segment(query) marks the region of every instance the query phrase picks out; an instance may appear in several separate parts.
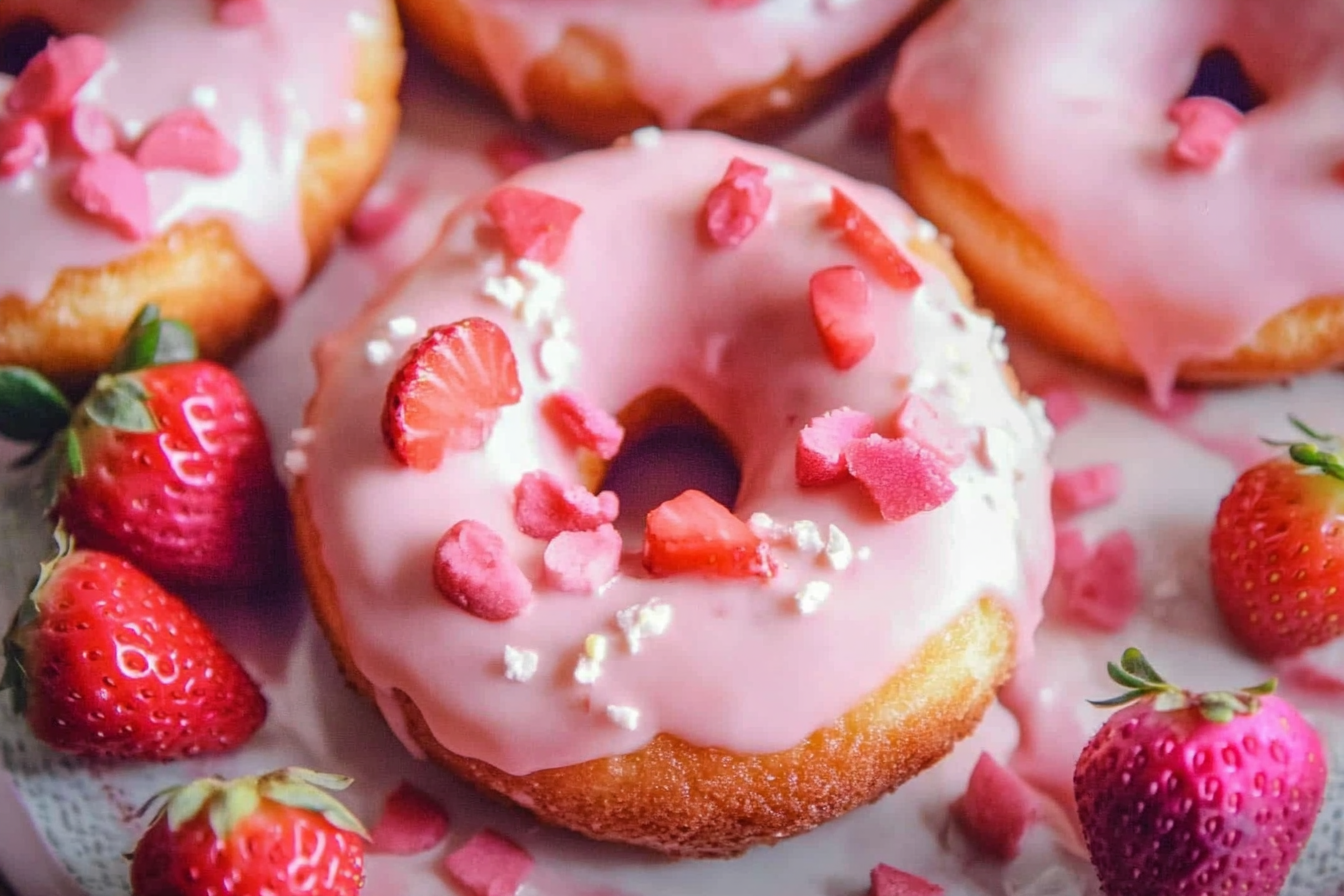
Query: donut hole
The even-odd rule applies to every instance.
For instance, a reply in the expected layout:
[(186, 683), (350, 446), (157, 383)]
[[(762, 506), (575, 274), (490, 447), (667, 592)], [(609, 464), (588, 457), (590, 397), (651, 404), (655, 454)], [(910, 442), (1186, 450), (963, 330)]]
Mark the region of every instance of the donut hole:
[(1201, 57), (1190, 85), (1184, 97), (1213, 97), (1221, 99), (1232, 105), (1245, 114), (1264, 104), (1267, 98), (1263, 90), (1253, 82), (1237, 54), (1227, 47), (1219, 46), (1208, 50)]
[(701, 490), (730, 509), (734, 508), (741, 481), (741, 467), (728, 439), (692, 401), (673, 389), (659, 388), (646, 393), (617, 414), (627, 433), (622, 449), (608, 464), (601, 479), (601, 487), (618, 493), (621, 509), (616, 525), (626, 539), (641, 539), (646, 514), (658, 505), (689, 489)]
[(56, 31), (45, 23), (34, 19), (24, 19), (0, 28), (0, 73), (12, 76), (16, 76), (27, 66), (28, 62), (44, 48), (52, 37), (58, 36)]

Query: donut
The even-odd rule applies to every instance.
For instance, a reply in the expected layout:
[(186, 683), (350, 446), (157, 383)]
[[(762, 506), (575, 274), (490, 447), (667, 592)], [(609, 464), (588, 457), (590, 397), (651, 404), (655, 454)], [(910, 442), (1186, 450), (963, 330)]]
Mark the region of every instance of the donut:
[(434, 54), (456, 73), (497, 94), (520, 120), (539, 119), (555, 129), (588, 142), (603, 144), (644, 126), (705, 128), (758, 138), (800, 120), (840, 85), (851, 65), (903, 27), (911, 24), (932, 4), (927, 0), (866, 0), (862, 4), (814, 0), (659, 0), (576, 2), (564, 0), (401, 0), (400, 9)]
[(269, 328), (284, 301), (301, 289), (376, 176), (394, 138), (400, 112), (396, 97), (403, 65), (399, 25), (390, 0), (108, 0), (8, 0), (0, 5), (0, 33), (25, 33), (36, 22), (55, 34), (13, 79), (0, 74), (0, 247), (0, 364), (35, 368), (68, 388), (77, 389), (106, 367), (122, 335), (141, 307), (150, 302), (194, 329), (204, 356), (228, 360)]
[[(375, 701), (409, 747), (555, 825), (680, 856), (726, 856), (806, 830), (884, 794), (932, 764), (972, 730), (1033, 635), (1053, 554), (1045, 451), (1051, 434), (1039, 403), (1018, 394), (997, 326), (971, 307), (969, 289), (933, 230), (891, 194), (783, 153), (709, 132), (647, 132), (618, 145), (535, 166), (454, 210), (424, 261), (315, 352), (319, 381), (287, 459), (301, 556), (315, 612), (349, 681)], [(732, 454), (741, 488), (723, 499), (679, 485), (641, 521), (620, 512), (621, 495), (605, 489), (606, 472), (666, 429), (695, 419)]]
[(957, 257), (998, 319), (1072, 356), (1124, 376), (1143, 377), (1159, 400), (1177, 383), (1231, 384), (1283, 378), (1344, 362), (1344, 260), (1332, 235), (1344, 229), (1344, 7), (1332, 0), (1304, 0), (1286, 17), (1272, 2), (1229, 2), (954, 0), (928, 21), (901, 50), (889, 98), (894, 115), (894, 156), (900, 189), (914, 207), (952, 237)]

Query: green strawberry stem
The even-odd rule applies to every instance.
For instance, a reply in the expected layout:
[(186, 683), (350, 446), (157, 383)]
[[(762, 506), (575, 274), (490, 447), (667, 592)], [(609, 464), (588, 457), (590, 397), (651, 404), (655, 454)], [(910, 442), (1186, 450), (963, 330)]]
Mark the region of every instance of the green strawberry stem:
[(1107, 667), (1111, 680), (1128, 689), (1122, 694), (1105, 700), (1089, 701), (1092, 705), (1105, 708), (1119, 708), (1144, 699), (1152, 699), (1154, 709), (1161, 711), (1177, 711), (1195, 707), (1208, 722), (1226, 723), (1238, 715), (1251, 715), (1258, 711), (1260, 697), (1273, 693), (1278, 683), (1274, 678), (1255, 686), (1235, 691), (1190, 692), (1169, 683), (1159, 675), (1139, 649), (1132, 647), (1125, 650), (1119, 664), (1110, 661)]
[(1291, 459), (1300, 465), (1315, 468), (1336, 479), (1344, 480), (1344, 457), (1335, 450), (1340, 444), (1336, 436), (1318, 431), (1291, 414), (1288, 419), (1294, 428), (1306, 436), (1309, 441), (1262, 440), (1268, 445), (1286, 448)]

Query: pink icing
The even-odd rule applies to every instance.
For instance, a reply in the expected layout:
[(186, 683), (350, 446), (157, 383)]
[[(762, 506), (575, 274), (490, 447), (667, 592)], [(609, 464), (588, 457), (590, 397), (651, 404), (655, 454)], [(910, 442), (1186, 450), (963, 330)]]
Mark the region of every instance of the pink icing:
[[(305, 488), (355, 662), (382, 696), (400, 688), (418, 705), (435, 737), (451, 750), (516, 774), (637, 750), (662, 730), (694, 743), (751, 753), (786, 749), (848, 710), (901, 666), (928, 637), (988, 593), (1018, 615), (1019, 647), (1028, 649), (1053, 556), (1044, 416), (1017, 403), (999, 374), (995, 333), (988, 319), (966, 313), (947, 279), (913, 255), (926, 284), (914, 292), (872, 282), (879, 337), (870, 357), (844, 375), (833, 370), (817, 343), (805, 295), (811, 273), (852, 258), (840, 235), (819, 225), (834, 184), (842, 187), (904, 247), (919, 221), (890, 194), (782, 153), (711, 134), (664, 135), (659, 143), (580, 154), (523, 171), (515, 182), (574, 202), (584, 209), (553, 272), (503, 259), (487, 237), (481, 198), (461, 205), (422, 265), (319, 351), (319, 387), (310, 408)], [(659, 385), (675, 387), (698, 406), (735, 446), (743, 475), (735, 515), (767, 514), (778, 574), (768, 579), (650, 578), (634, 550), (626, 550), (618, 577), (597, 595), (559, 593), (542, 582), (543, 543), (517, 531), (510, 493), (525, 473), (543, 468), (572, 481), (577, 455), (537, 407), (553, 389), (571, 388), (612, 412)], [(378, 419), (392, 364), (371, 364), (365, 348), (373, 340), (391, 341), (397, 351), (427, 328), (470, 315), (487, 316), (507, 332), (518, 356), (524, 401), (503, 411), (483, 450), (450, 453), (431, 474), (406, 470), (392, 461), (380, 437)], [(995, 468), (968, 461), (950, 474), (957, 491), (943, 506), (898, 523), (885, 522), (854, 483), (842, 498), (830, 490), (797, 487), (793, 452), (803, 422), (844, 405), (884, 418), (896, 410), (907, 382), (968, 429), (993, 432)], [(502, 536), (511, 557), (536, 584), (536, 598), (526, 612), (502, 624), (473, 618), (442, 599), (427, 574), (438, 537), (464, 515), (480, 520)], [(729, 253), (704, 245), (697, 224), (703, 200), (736, 154), (769, 169), (773, 212), (751, 239)], [(630, 651), (615, 616), (654, 600), (671, 608), (666, 630)], [(850, 541), (829, 561), (782, 532), (792, 521), (813, 521), (826, 539), (831, 524)], [(572, 675), (588, 634), (603, 634), (612, 642), (595, 683), (583, 686)], [(562, 377), (546, 378), (526, 347), (558, 340), (572, 346), (574, 359)], [(525, 683), (504, 676), (504, 646), (536, 652), (538, 671)], [(811, 581), (832, 585), (834, 595), (814, 613), (800, 614), (797, 593)], [(613, 724), (607, 707), (638, 709), (637, 725)]]
[[(134, 252), (136, 241), (180, 223), (216, 218), (228, 222), (246, 252), (281, 295), (295, 294), (308, 272), (309, 260), (299, 221), (296, 178), (307, 138), (322, 130), (357, 128), (360, 111), (352, 101), (356, 38), (385, 19), (382, 0), (291, 0), (273, 5), (265, 22), (226, 28), (215, 21), (215, 4), (207, 0), (8, 0), (0, 5), (0, 24), (34, 15), (66, 34), (85, 32), (101, 36), (85, 46), (105, 47), (105, 60), (85, 51), (66, 68), (82, 79), (72, 92), (61, 78), (55, 92), (105, 116), (120, 134), (125, 150), (130, 151), (143, 132), (166, 115), (194, 103), (239, 157), (237, 167), (210, 165), (210, 175), (168, 169), (147, 171), (149, 203), (145, 233), (130, 234), (82, 214), (63, 198), (79, 158), (60, 154), (16, 177), (0, 177), (0, 245), (6, 246), (6, 263), (0, 271), (0, 295), (40, 301), (61, 269), (102, 265)], [(10, 79), (0, 75), (0, 94), (5, 94)], [(82, 78), (92, 62), (99, 62), (89, 78)]]
[(637, 98), (655, 113), (664, 127), (685, 128), (703, 111), (733, 91), (772, 81), (794, 65), (804, 77), (817, 77), (879, 42), (921, 3), (917, 0), (863, 0), (859, 2), (821, 2), (817, 0), (767, 0), (744, 7), (715, 9), (703, 0), (465, 0), (485, 64), (516, 115), (527, 118), (532, 115), (524, 95), (525, 79), (534, 62), (553, 51), (569, 27), (582, 27), (602, 34), (623, 49), (629, 81)]
[[(889, 99), (903, 130), (928, 133), (953, 169), (980, 180), (1085, 278), (1114, 311), (1126, 344), (1158, 398), (1165, 396), (1182, 361), (1226, 356), (1273, 316), (1313, 296), (1344, 293), (1344, 258), (1335, 235), (1344, 231), (1344, 192), (1330, 177), (1344, 144), (1344, 7), (1333, 0), (1302, 0), (1287, 17), (1274, 4), (1245, 0), (1176, 3), (1154, 0), (1117, 4), (1096, 0), (955, 0), (919, 30), (903, 49)], [(1187, 91), (1203, 52), (1221, 46), (1233, 51), (1269, 100), (1245, 116), (1214, 171), (1169, 164), (1167, 150), (1179, 127), (1167, 119), (1168, 108)]]

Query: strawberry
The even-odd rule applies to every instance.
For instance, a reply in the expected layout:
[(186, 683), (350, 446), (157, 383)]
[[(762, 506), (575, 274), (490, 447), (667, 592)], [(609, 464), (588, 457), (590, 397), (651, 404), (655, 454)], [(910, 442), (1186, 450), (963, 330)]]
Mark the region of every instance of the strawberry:
[(1130, 690), (1097, 706), (1124, 707), (1111, 716), (1083, 750), (1075, 769), (1074, 786), (1080, 824), (1097, 875), (1107, 896), (1174, 896), (1178, 894), (1237, 893), (1246, 896), (1276, 896), (1308, 838), (1323, 801), (1327, 771), (1322, 739), (1291, 705), (1272, 694), (1274, 682), (1237, 692), (1190, 693), (1165, 682), (1137, 649), (1129, 648), (1118, 665), (1109, 664), (1111, 679)]
[(1262, 658), (1287, 657), (1344, 635), (1344, 509), (1344, 457), (1329, 450), (1334, 441), (1293, 420), (1309, 441), (1288, 444), (1286, 455), (1270, 459), (1242, 473), (1220, 505), (1210, 539), (1212, 582), (1216, 601), (1229, 628), (1247, 650)]
[(510, 341), (502, 329), (489, 320), (473, 317), (430, 329), (422, 339), (410, 348), (388, 386), (382, 418), (384, 440), (395, 459), (404, 465), (424, 472), (436, 469), (447, 451), (473, 450), (484, 445), (502, 408), (517, 403), (523, 394)]
[(688, 490), (654, 508), (647, 516), (643, 555), (645, 568), (658, 576), (682, 573), (699, 573), (729, 577), (774, 576), (776, 568), (766, 543), (743, 521), (711, 497), (697, 490)]
[(809, 280), (809, 301), (814, 321), (828, 359), (836, 369), (843, 371), (854, 367), (870, 353), (876, 343), (876, 330), (868, 282), (862, 271), (852, 266), (837, 266), (818, 271)]
[(547, 266), (554, 265), (563, 255), (574, 224), (583, 211), (580, 207), (566, 200), (538, 191), (516, 186), (504, 186), (494, 191), (485, 202), (485, 213), (498, 229), (504, 247), (513, 257), (534, 261)]
[(73, 409), (56, 388), (32, 370), (0, 367), (0, 436), (38, 443), (37, 458), (48, 447), (56, 482), (53, 513), (83, 547), (122, 555), (164, 585), (175, 590), (236, 589), (263, 584), (282, 566), (286, 532), (285, 497), (273, 467), (266, 429), (240, 382), (224, 366), (195, 359), (195, 340), (183, 325), (160, 319), (155, 306), (146, 306), (130, 328), (112, 368)]
[(6, 664), (3, 686), (13, 688), (17, 713), (23, 714), (37, 737), (57, 749), (86, 757), (166, 761), (187, 756), (233, 750), (246, 742), (266, 718), (266, 702), (256, 684), (184, 602), (168, 593), (124, 559), (99, 552), (75, 549), (64, 532), (57, 530), (57, 556), (44, 565), (36, 585), (21, 607), (5, 640)]
[(867, 214), (846, 194), (837, 188), (832, 188), (832, 205), (822, 220), (823, 226), (840, 231), (845, 242), (853, 251), (874, 268), (881, 279), (895, 289), (912, 289), (922, 283), (922, 278), (918, 271), (902, 254), (897, 246)]
[(158, 807), (151, 825), (135, 847), (131, 862), (131, 885), (134, 896), (215, 896), (221, 894), (288, 896), (356, 896), (364, 883), (364, 841), (369, 837), (356, 817), (327, 791), (348, 788), (351, 779), (300, 768), (287, 768), (259, 776), (226, 781), (216, 778), (201, 779), (158, 795), (145, 808)]

